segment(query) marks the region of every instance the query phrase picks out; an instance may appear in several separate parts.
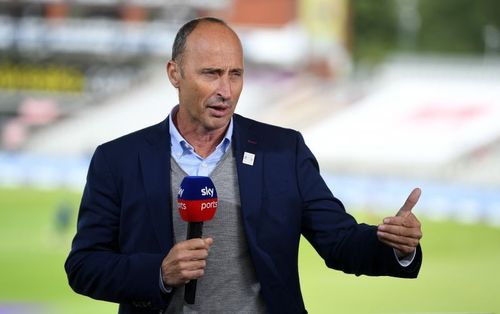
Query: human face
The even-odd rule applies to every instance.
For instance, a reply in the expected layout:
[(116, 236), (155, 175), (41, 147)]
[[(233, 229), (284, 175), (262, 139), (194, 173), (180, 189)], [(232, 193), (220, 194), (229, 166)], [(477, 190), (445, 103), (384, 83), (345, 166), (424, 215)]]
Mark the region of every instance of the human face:
[(169, 62), (168, 69), (170, 79), (173, 85), (179, 89), (179, 110), (176, 118), (179, 130), (189, 132), (194, 131), (201, 134), (217, 131), (224, 132), (233, 114), (243, 86), (243, 56), (241, 44), (235, 33), (224, 25), (205, 22), (201, 22), (187, 38), (184, 52), (177, 62)]

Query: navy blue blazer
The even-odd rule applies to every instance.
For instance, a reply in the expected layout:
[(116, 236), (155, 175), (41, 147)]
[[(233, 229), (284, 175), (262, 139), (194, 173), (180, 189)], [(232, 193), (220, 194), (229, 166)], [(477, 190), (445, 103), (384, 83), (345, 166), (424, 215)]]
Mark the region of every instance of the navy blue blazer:
[[(328, 267), (359, 275), (386, 275), (411, 278), (417, 276), (423, 257), (419, 246), (415, 261), (408, 267), (401, 267), (396, 260), (392, 249), (377, 240), (376, 227), (357, 223), (345, 210), (341, 202), (333, 196), (320, 175), (317, 161), (298, 132), (257, 122), (234, 114), (234, 132), (232, 141), (236, 157), (243, 223), (251, 256), (261, 288), (261, 294), (270, 313), (306, 313), (300, 289), (297, 263), (300, 235), (304, 235), (324, 260)], [(77, 231), (65, 267), (71, 287), (77, 292), (97, 299), (120, 303), (120, 313), (157, 313), (168, 306), (171, 297), (161, 293), (159, 287), (159, 270), (162, 261), (173, 245), (172, 212), (170, 194), (170, 140), (168, 120), (109, 142), (98, 147), (92, 158), (78, 216)], [(254, 165), (243, 164), (244, 152), (255, 154)]]

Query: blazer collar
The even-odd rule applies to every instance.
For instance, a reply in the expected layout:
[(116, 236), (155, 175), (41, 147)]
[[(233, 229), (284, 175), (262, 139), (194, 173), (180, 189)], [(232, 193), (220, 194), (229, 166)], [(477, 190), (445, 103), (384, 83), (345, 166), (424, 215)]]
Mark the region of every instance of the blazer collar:
[(253, 129), (251, 120), (246, 119), (236, 114), (234, 116), (234, 126), (233, 145), (237, 168), (239, 186), (243, 221), (248, 241), (256, 245), (257, 243), (256, 233), (262, 199), (263, 161), (263, 156), (259, 142), (259, 138)]
[[(271, 285), (279, 285), (282, 290), (285, 285), (280, 279), (275, 261), (270, 254), (263, 249), (259, 242), (259, 232), (263, 232), (259, 226), (261, 215), (264, 175), (264, 163), (263, 138), (264, 134), (258, 130), (257, 123), (252, 120), (234, 114), (234, 131), (233, 142), (237, 168), (243, 223), (247, 240), (260, 282), (265, 282)], [(246, 155), (251, 157), (248, 159), (244, 159)]]

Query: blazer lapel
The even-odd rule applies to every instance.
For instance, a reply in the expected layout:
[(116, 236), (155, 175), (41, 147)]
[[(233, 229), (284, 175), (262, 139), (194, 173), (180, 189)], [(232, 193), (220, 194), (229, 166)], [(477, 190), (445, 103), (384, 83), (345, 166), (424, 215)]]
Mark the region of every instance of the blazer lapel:
[[(260, 138), (255, 130), (253, 132), (251, 121), (235, 114), (234, 116), (234, 131), (233, 140), (235, 152), (240, 193), (241, 206), (244, 228), (251, 255), (260, 283), (273, 291), (286, 290), (286, 286), (280, 279), (274, 260), (270, 254), (264, 250), (259, 242), (259, 232), (266, 232), (259, 227), (261, 213), (263, 189), (264, 175), (263, 170), (264, 154), (262, 146), (259, 142)], [(273, 303), (271, 294), (264, 293), (269, 302)], [(251, 158), (245, 159), (245, 154)], [(249, 162), (253, 159), (253, 163)]]
[(262, 193), (263, 159), (257, 136), (253, 133), (248, 123), (235, 113), (234, 118), (234, 134), (233, 139), (237, 169), (241, 202), (241, 206), (243, 221), (248, 241), (256, 247), (257, 243), (256, 233), (262, 199), (261, 197)]
[(171, 204), (170, 155), (170, 139), (168, 129), (168, 118), (153, 128), (152, 132), (149, 133), (146, 139), (145, 149), (140, 152), (140, 161), (143, 178), (143, 183), (146, 195), (148, 212), (150, 213), (154, 230), (158, 239), (161, 248), (167, 250), (173, 245), (173, 241), (172, 237), (173, 231), (171, 215), (172, 211)]

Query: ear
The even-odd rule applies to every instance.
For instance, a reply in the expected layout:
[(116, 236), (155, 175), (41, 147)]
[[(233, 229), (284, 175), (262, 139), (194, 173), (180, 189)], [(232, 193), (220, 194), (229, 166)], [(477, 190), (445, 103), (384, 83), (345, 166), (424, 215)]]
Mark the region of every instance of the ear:
[(167, 74), (169, 79), (171, 83), (175, 88), (179, 88), (179, 81), (181, 77), (180, 68), (178, 64), (175, 61), (171, 60), (167, 63), (166, 68)]

